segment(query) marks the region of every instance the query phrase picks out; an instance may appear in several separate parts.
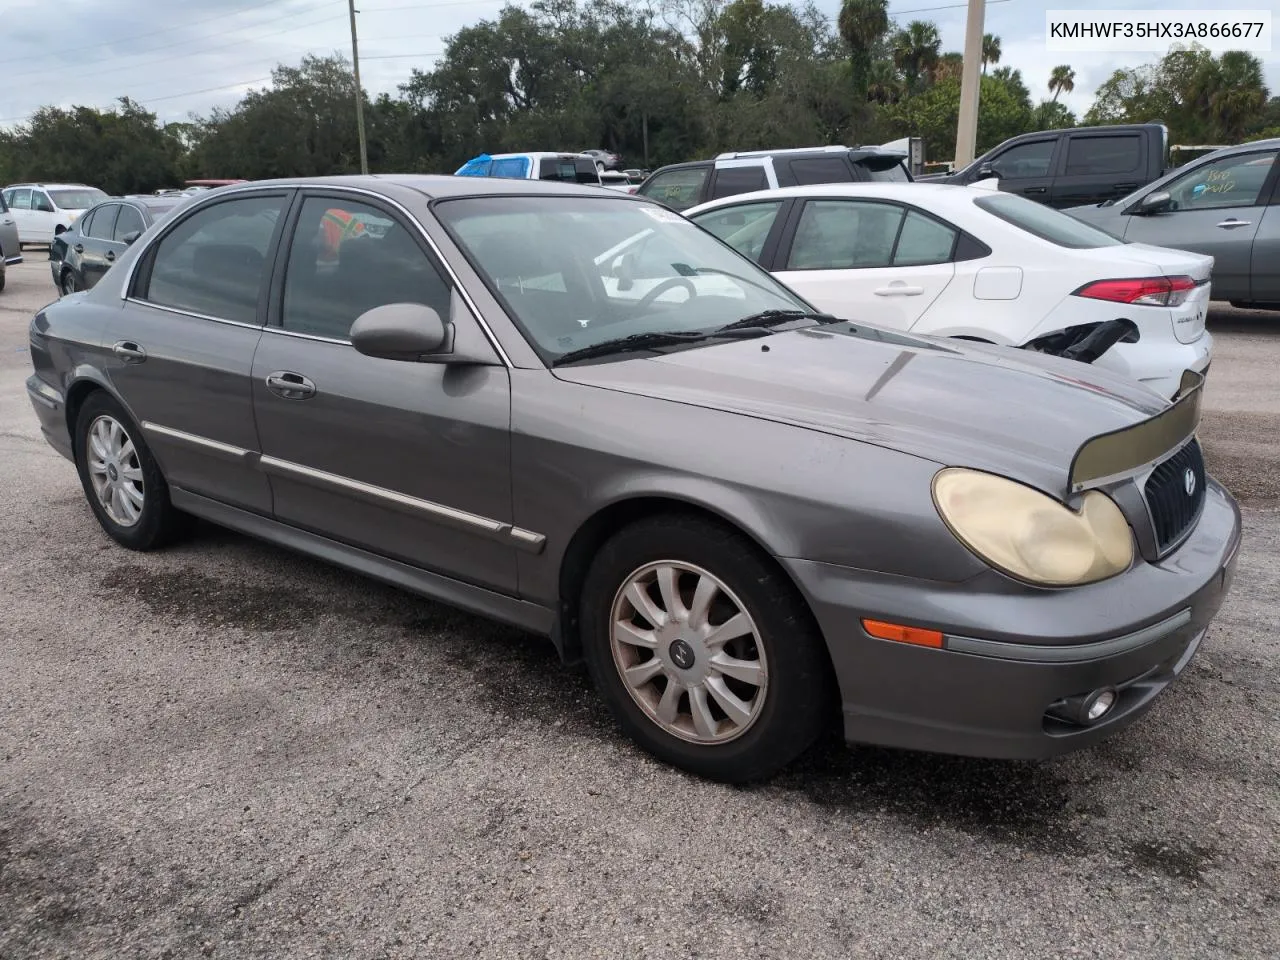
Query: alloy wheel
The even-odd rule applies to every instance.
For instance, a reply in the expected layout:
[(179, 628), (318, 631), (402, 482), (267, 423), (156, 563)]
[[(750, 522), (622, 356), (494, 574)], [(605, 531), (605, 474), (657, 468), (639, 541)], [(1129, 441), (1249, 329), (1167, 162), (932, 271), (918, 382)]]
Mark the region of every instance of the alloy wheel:
[(768, 692), (768, 666), (764, 647), (754, 620), (731, 590), (709, 571), (688, 563), (667, 560), (648, 564), (629, 574), (614, 597), (610, 619), (612, 658), (630, 695), (652, 721), (674, 737), (698, 744), (722, 744), (743, 735), (759, 717)]
[(119, 526), (130, 527), (137, 523), (141, 516), (145, 501), (145, 492), (141, 461), (132, 440), (122, 425), (111, 416), (101, 415), (93, 421), (87, 433), (88, 445), (87, 464), (90, 481), (99, 503), (109, 518)]

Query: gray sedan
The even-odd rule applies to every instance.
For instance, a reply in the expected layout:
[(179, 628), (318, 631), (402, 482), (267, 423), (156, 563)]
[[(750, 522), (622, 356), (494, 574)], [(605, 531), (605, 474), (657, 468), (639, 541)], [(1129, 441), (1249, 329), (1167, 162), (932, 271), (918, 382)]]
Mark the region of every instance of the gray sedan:
[(1069, 208), (1063, 211), (1129, 242), (1140, 242), (1202, 253), (1215, 257), (1211, 283), (1214, 296), (1238, 306), (1267, 306), (1280, 309), (1280, 139), (1270, 139), (1219, 150), (1194, 160), (1122, 199), (1101, 204)]
[(76, 464), (90, 506), (106, 533), (129, 549), (154, 549), (182, 534), (194, 515), (551, 638), (566, 661), (584, 659), (602, 696), (628, 734), (659, 757), (702, 775), (735, 782), (769, 776), (802, 752), (840, 709), (849, 740), (990, 757), (1042, 757), (1088, 745), (1132, 723), (1189, 663), (1227, 591), (1240, 537), (1235, 501), (1206, 474), (1196, 437), (1202, 379), (1189, 373), (1174, 404), (1124, 379), (1065, 360), (990, 346), (906, 337), (821, 315), (751, 262), (691, 222), (650, 201), (566, 184), (409, 176), (265, 182), (220, 190), (193, 202), (130, 247), (96, 287), (52, 303), (32, 320), (30, 398), (49, 443)]

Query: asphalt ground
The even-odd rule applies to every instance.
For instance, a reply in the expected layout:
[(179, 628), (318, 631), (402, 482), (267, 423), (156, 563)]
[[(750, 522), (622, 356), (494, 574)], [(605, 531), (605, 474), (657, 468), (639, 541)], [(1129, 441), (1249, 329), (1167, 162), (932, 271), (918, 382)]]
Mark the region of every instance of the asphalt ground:
[(0, 295), (0, 958), (394, 958), (461, 957), (1276, 958), (1280, 941), (1280, 315), (1215, 309), (1210, 324), (1217, 340), (1202, 432), (1210, 467), (1241, 499), (1247, 528), (1233, 592), (1189, 670), (1136, 726), (1092, 750), (1044, 763), (981, 762), (823, 743), (776, 782), (744, 789), (703, 782), (652, 761), (619, 735), (581, 673), (561, 667), (549, 644), (208, 525), (178, 548), (141, 556), (111, 545), (87, 509), (73, 467), (44, 444), (25, 395), (27, 320), (54, 294), (43, 252), (31, 249)]

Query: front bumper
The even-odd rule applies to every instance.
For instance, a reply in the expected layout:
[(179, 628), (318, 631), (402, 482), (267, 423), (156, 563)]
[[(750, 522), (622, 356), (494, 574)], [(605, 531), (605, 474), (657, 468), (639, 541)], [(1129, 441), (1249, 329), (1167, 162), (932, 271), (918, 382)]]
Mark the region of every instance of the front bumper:
[[(1240, 514), (1231, 496), (1211, 481), (1201, 519), (1187, 542), (1157, 564), (1139, 563), (1127, 573), (1098, 584), (1066, 590), (1029, 589), (991, 573), (957, 585), (885, 576), (792, 558), (782, 561), (807, 596), (827, 641), (841, 693), (846, 740), (889, 746), (991, 758), (1040, 758), (1073, 751), (1113, 734), (1138, 718), (1189, 663), (1224, 599), (1234, 571), (1240, 539)], [(1047, 715), (1053, 703), (1109, 686), (1119, 688), (1117, 704), (1103, 720), (1091, 726), (1078, 726)], [(871, 638), (862, 628), (863, 617), (941, 630), (946, 636), (942, 650)]]

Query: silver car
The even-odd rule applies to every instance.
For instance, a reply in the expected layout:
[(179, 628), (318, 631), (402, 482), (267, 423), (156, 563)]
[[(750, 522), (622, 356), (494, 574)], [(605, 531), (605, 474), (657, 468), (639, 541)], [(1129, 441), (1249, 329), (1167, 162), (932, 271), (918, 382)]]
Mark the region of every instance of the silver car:
[(1127, 380), (1066, 360), (991, 346), (913, 338), (820, 315), (768, 274), (690, 221), (650, 201), (574, 185), (475, 178), (402, 176), (266, 182), (224, 188), (192, 202), (127, 249), (96, 287), (52, 303), (32, 319), (30, 397), (48, 442), (76, 464), (90, 506), (107, 534), (130, 549), (152, 549), (181, 534), (195, 515), (551, 638), (566, 661), (584, 658), (600, 693), (627, 732), (656, 756), (705, 776), (738, 782), (771, 775), (803, 751), (842, 707), (844, 735), (854, 741), (982, 756), (1038, 758), (1091, 744), (1134, 721), (1189, 663), (1227, 591), (1241, 532), (1235, 501), (1207, 475), (1196, 438), (1202, 379), (1189, 373), (1174, 404)]
[(19, 263), (23, 260), (16, 220), (6, 204), (2, 194), (0, 194), (0, 290), (4, 287), (4, 266)]
[(1120, 239), (1198, 252), (1215, 257), (1211, 282), (1215, 299), (1229, 300), (1233, 305), (1280, 307), (1280, 139), (1267, 139), (1215, 151), (1177, 169), (1124, 198), (1101, 204), (1067, 208), (1064, 212), (1103, 229)]

